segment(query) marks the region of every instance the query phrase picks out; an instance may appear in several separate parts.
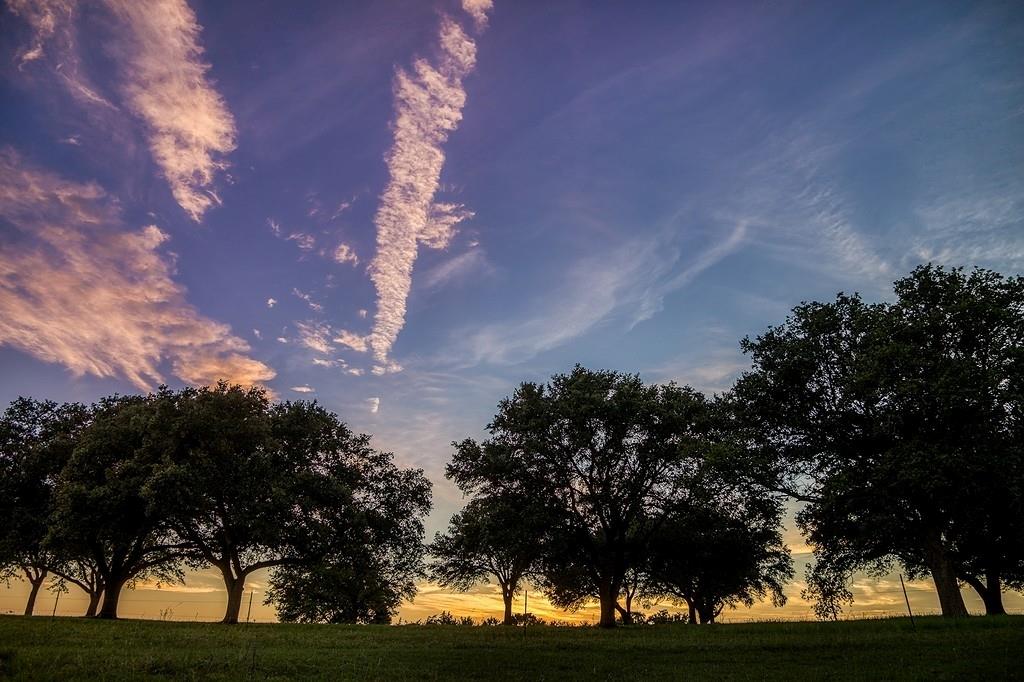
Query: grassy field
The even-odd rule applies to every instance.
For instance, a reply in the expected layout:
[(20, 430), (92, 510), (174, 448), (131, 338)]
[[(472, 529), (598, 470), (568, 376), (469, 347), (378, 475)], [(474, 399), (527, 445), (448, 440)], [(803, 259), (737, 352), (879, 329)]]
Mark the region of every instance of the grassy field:
[(1024, 617), (974, 618), (953, 622), (935, 618), (918, 619), (915, 630), (907, 619), (818, 623), (760, 623), (691, 627), (683, 625), (639, 626), (608, 631), (591, 628), (526, 628), (431, 626), (330, 626), (271, 624), (224, 626), (213, 624), (142, 621), (104, 622), (86, 619), (0, 616), (0, 676), (21, 679), (137, 679), (157, 677), (180, 679), (501, 679), (537, 680), (670, 679), (690, 678), (737, 679), (1003, 679), (1024, 677)]

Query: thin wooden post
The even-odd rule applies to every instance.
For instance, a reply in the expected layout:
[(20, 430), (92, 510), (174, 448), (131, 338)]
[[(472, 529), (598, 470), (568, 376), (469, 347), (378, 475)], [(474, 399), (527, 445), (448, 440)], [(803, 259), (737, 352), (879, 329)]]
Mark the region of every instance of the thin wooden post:
[(916, 630), (916, 625), (909, 600), (908, 594), (905, 585), (902, 575), (903, 574), (899, 574), (899, 577), (906, 604), (913, 629)]
[(61, 595), (61, 591), (58, 591), (56, 597), (52, 615), (52, 617), (55, 617), (57, 609), (57, 605), (59, 604), (59, 599)]
[(254, 590), (250, 590), (250, 598), (248, 606), (247, 616), (246, 623), (250, 622), (253, 594)]

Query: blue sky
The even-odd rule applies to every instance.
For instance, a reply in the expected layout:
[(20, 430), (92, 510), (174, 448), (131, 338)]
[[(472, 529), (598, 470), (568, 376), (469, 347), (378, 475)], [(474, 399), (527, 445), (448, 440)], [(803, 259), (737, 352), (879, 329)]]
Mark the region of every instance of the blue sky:
[(725, 389), (746, 364), (737, 341), (781, 320), (797, 302), (856, 290), (873, 299), (888, 296), (890, 282), (925, 260), (1021, 273), (1024, 251), (1024, 13), (1015, 2), (754, 3), (690, 2), (265, 2), (8, 0), (0, 23), (0, 302), (0, 406), (19, 395), (88, 401), (109, 393), (228, 378), (267, 385), (279, 398), (316, 398), (435, 481), (434, 531), (462, 502), (441, 475), (451, 440), (480, 435), (498, 401), (522, 380), (542, 379), (578, 363), (686, 383), (710, 392)]

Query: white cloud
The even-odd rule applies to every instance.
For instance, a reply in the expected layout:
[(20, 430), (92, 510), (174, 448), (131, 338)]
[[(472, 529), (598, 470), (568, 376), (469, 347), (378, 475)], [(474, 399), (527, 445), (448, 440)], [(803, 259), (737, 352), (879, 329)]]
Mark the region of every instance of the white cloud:
[(34, 30), (32, 45), (19, 51), (17, 57), (19, 68), (30, 62), (41, 59), (45, 54), (45, 46), (52, 38), (59, 28), (66, 28), (75, 10), (77, 0), (7, 0), (7, 6), (14, 14), (22, 17)]
[(315, 392), (314, 388), (307, 385), (302, 385), (300, 386), (294, 386), (290, 388), (291, 391), (299, 393), (306, 394)]
[(484, 250), (477, 247), (451, 258), (428, 270), (423, 276), (423, 286), (427, 289), (436, 289), (457, 281), (466, 279), (477, 274), (488, 274), (493, 273), (493, 268), (488, 261)]
[(796, 197), (808, 210), (811, 223), (817, 227), (826, 247), (842, 265), (846, 271), (856, 275), (876, 279), (888, 279), (891, 273), (891, 266), (878, 255), (870, 241), (851, 224), (846, 207), (837, 192), (832, 186), (811, 180), (801, 193)]
[(348, 374), (355, 376), (363, 376), (365, 372), (362, 368), (349, 368), (344, 371)]
[(268, 308), (272, 308), (276, 305), (277, 301), (276, 299), (272, 298), (268, 298), (266, 304)]
[(117, 107), (97, 92), (95, 88), (81, 72), (81, 60), (77, 52), (74, 19), (77, 12), (77, 0), (7, 0), (7, 6), (14, 14), (23, 18), (29, 25), (33, 32), (32, 44), (18, 52), (19, 70), (26, 68), (31, 62), (47, 61), (67, 91), (80, 103), (91, 106), (99, 106), (108, 111), (117, 111)]
[(205, 317), (186, 301), (185, 288), (173, 281), (173, 260), (160, 251), (168, 236), (155, 225), (134, 231), (125, 230), (117, 204), (97, 184), (71, 182), (51, 173), (28, 166), (13, 150), (0, 150), (0, 216), (13, 227), (16, 237), (6, 241), (0, 251), (0, 341), (45, 361), (63, 364), (76, 375), (90, 374), (101, 377), (123, 377), (142, 390), (165, 380), (160, 365), (169, 361), (173, 374), (191, 384), (207, 384), (223, 379), (250, 385), (264, 382), (276, 376), (272, 368), (247, 356), (249, 345), (231, 332), (228, 326)]
[(286, 344), (288, 343), (288, 339), (282, 336), (280, 336), (275, 339), (280, 343), (282, 344)]
[(462, 7), (473, 19), (478, 29), (486, 27), (488, 19), (487, 14), (493, 7), (493, 0), (462, 0)]
[(322, 312), (323, 306), (314, 300), (311, 295), (302, 291), (297, 288), (293, 288), (292, 294), (304, 301), (314, 312)]
[(360, 336), (344, 330), (340, 330), (334, 341), (358, 352), (365, 352), (368, 347), (368, 342), (366, 337)]
[(392, 361), (384, 365), (374, 365), (371, 369), (372, 374), (378, 376), (401, 372), (403, 369), (402, 365)]
[(313, 365), (325, 367), (335, 367), (346, 368), (348, 364), (344, 359), (340, 358), (333, 359), (317, 358), (312, 359)]
[(380, 403), (380, 397), (372, 397), (365, 400), (368, 405), (371, 413), (377, 413), (379, 409)]
[(228, 165), (222, 158), (236, 147), (236, 130), (234, 120), (224, 101), (207, 77), (208, 66), (203, 60), (203, 49), (199, 42), (201, 29), (192, 10), (184, 0), (106, 0), (106, 4), (120, 21), (125, 31), (115, 43), (123, 78), (123, 90), (131, 109), (146, 123), (149, 147), (170, 186), (175, 199), (193, 220), (199, 221), (207, 209), (221, 202), (213, 190), (214, 175)]
[(285, 239), (288, 241), (294, 241), (299, 249), (306, 252), (311, 251), (316, 247), (316, 241), (314, 236), (307, 233), (300, 232), (296, 232), (288, 235)]
[(368, 312), (368, 311), (364, 309), (360, 309), (359, 311), (358, 309), (358, 316), (363, 319), (367, 318)]
[(740, 221), (724, 239), (698, 252), (680, 267), (682, 257), (681, 246), (676, 244), (671, 230), (647, 242), (629, 242), (609, 253), (582, 260), (571, 269), (564, 282), (547, 293), (543, 303), (524, 319), (498, 322), (458, 333), (455, 342), (459, 348), (448, 361), (473, 365), (483, 362), (502, 364), (522, 362), (580, 336), (614, 316), (624, 317), (630, 327), (651, 317), (661, 310), (665, 296), (685, 286), (700, 274), (739, 248), (746, 236), (747, 225)]
[(359, 260), (355, 252), (352, 247), (344, 243), (337, 246), (333, 253), (333, 257), (336, 262), (340, 264), (351, 263), (353, 266), (358, 265)]
[(335, 219), (351, 207), (355, 200), (355, 197), (353, 199), (346, 201), (340, 203), (335, 211), (332, 215), (329, 220), (333, 221)]
[(309, 322), (297, 322), (296, 327), (298, 331), (300, 342), (308, 348), (322, 354), (330, 354), (334, 349), (329, 340), (331, 331), (326, 324), (311, 321)]
[(282, 231), (280, 224), (276, 221), (268, 218), (267, 222), (274, 236), (281, 237)]
[(259, 340), (260, 339), (262, 339), (262, 334), (260, 330), (255, 328), (252, 331), (255, 338)]
[[(375, 219), (377, 230), (377, 252), (369, 268), (377, 293), (377, 309), (368, 345), (378, 363), (384, 363), (404, 323), (413, 266), (420, 243), (433, 248), (446, 247), (457, 223), (471, 215), (457, 204), (434, 203), (445, 158), (442, 146), (461, 120), (466, 94), (461, 80), (473, 70), (476, 57), (476, 44), (455, 21), (443, 16), (439, 37), (439, 53), (435, 60), (416, 59), (411, 70), (399, 69), (394, 80), (395, 111), (393, 144), (386, 157), (390, 178), (381, 196)], [(485, 16), (485, 2), (469, 3), (475, 16)]]

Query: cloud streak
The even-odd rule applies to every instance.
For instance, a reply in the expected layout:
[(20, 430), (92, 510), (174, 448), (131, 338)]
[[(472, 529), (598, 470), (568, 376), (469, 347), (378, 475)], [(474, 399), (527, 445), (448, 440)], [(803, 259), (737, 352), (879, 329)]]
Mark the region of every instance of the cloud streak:
[[(365, 343), (378, 363), (385, 364), (390, 350), (405, 322), (406, 302), (411, 286), (412, 271), (420, 244), (433, 248), (445, 248), (454, 233), (455, 225), (471, 215), (458, 204), (434, 203), (445, 158), (443, 145), (460, 123), (466, 96), (462, 81), (475, 68), (476, 44), (459, 24), (447, 17), (441, 17), (438, 53), (432, 61), (422, 58), (415, 60), (410, 70), (398, 69), (394, 83), (395, 115), (393, 122), (393, 144), (386, 157), (390, 179), (381, 196), (375, 217), (377, 252), (369, 267), (370, 275), (377, 292), (377, 308), (372, 329)], [(489, 2), (466, 2), (465, 8), (481, 28)], [(356, 349), (363, 344), (347, 344)]]
[[(199, 41), (201, 27), (186, 0), (152, 0), (144, 3), (133, 0), (103, 0), (103, 5), (112, 13), (118, 28), (108, 48), (116, 57), (120, 68), (120, 89), (128, 109), (144, 122), (148, 146), (177, 203), (197, 223), (208, 209), (221, 202), (214, 189), (215, 176), (227, 166), (223, 156), (235, 149), (237, 132), (234, 120), (223, 99), (206, 76), (210, 66), (203, 61), (203, 49)], [(82, 74), (74, 24), (78, 6), (77, 0), (9, 0), (8, 7), (27, 22), (34, 32), (32, 43), (18, 54), (19, 67), (44, 58), (51, 47), (55, 53), (49, 61), (70, 93), (82, 103), (114, 110), (118, 108), (96, 91)]]
[(276, 374), (269, 366), (248, 356), (249, 345), (225, 325), (203, 316), (187, 302), (185, 289), (173, 280), (173, 260), (160, 252), (168, 236), (153, 224), (135, 232), (124, 229), (117, 203), (95, 183), (77, 183), (25, 164), (19, 155), (10, 149), (0, 149), (0, 219), (14, 229), (11, 237), (0, 244), (0, 344), (12, 346), (42, 360), (62, 364), (77, 376), (123, 377), (142, 390), (165, 381), (161, 366), (169, 362), (172, 373), (189, 384), (204, 385), (223, 379), (252, 386), (272, 379)]
[(200, 26), (193, 11), (184, 0), (155, 0), (143, 3), (132, 0), (106, 0), (106, 4), (127, 30), (122, 41), (123, 89), (131, 108), (146, 124), (149, 147), (170, 186), (175, 199), (190, 217), (198, 222), (209, 207), (221, 203), (213, 188), (215, 174), (227, 166), (222, 157), (234, 149), (236, 144), (236, 130), (234, 120), (224, 101), (207, 77), (208, 66), (203, 60), (203, 49), (199, 42)]
[(705, 246), (686, 260), (670, 229), (651, 240), (634, 240), (599, 256), (583, 259), (571, 268), (563, 282), (547, 291), (542, 304), (523, 319), (508, 322), (504, 321), (459, 331), (453, 340), (458, 366), (474, 366), (482, 363), (504, 365), (523, 362), (581, 336), (613, 318), (621, 318), (628, 328), (651, 318), (662, 309), (665, 297), (685, 287), (699, 275), (742, 247), (748, 235), (747, 223), (739, 220), (722, 240)]

